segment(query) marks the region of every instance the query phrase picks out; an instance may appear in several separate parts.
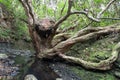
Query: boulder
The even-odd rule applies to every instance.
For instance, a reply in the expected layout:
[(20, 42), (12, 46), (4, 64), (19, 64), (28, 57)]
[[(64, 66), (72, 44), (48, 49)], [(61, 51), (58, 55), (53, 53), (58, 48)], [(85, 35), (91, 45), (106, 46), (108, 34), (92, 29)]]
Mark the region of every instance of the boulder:
[(38, 80), (34, 75), (30, 74), (29, 74), (25, 76), (24, 80)]
[(9, 57), (5, 54), (0, 53), (0, 59), (5, 59)]

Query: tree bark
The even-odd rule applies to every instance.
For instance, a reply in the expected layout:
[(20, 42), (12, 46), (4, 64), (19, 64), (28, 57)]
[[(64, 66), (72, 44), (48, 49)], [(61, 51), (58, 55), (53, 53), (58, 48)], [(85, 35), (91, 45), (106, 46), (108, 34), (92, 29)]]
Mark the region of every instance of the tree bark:
[[(19, 0), (22, 4), (25, 10), (25, 12), (28, 18), (28, 26), (30, 34), (35, 50), (37, 54), (35, 55), (39, 58), (53, 58), (54, 55), (58, 55), (62, 58), (63, 58), (68, 61), (75, 63), (80, 64), (86, 68), (91, 69), (106, 70), (110, 69), (112, 64), (117, 58), (119, 52), (120, 44), (120, 43), (117, 44), (113, 50), (110, 57), (108, 59), (100, 61), (99, 63), (89, 62), (90, 61), (85, 61), (81, 59), (69, 56), (66, 56), (65, 53), (75, 44), (79, 42), (82, 42), (87, 41), (93, 38), (99, 38), (101, 36), (105, 36), (110, 34), (114, 32), (115, 33), (119, 33), (120, 31), (120, 27), (115, 26), (113, 27), (100, 27), (94, 28), (92, 27), (86, 28), (77, 32), (75, 35), (73, 35), (66, 33), (54, 34), (56, 33), (59, 26), (62, 23), (70, 16), (74, 14), (82, 14), (86, 16), (88, 18), (93, 21), (99, 22), (100, 20), (101, 15), (104, 13), (115, 0), (111, 0), (107, 5), (105, 9), (100, 12), (97, 17), (99, 18), (94, 18), (94, 17), (89, 15), (87, 11), (80, 11), (72, 12), (71, 9), (73, 4), (73, 0), (68, 0), (68, 9), (66, 15), (61, 18), (52, 25), (52, 27), (50, 26), (51, 22), (49, 19), (46, 23), (44, 20), (46, 19), (41, 19), (41, 20), (43, 23), (38, 22), (38, 20), (35, 13), (34, 13), (32, 5), (32, 0)], [(52, 29), (52, 31), (47, 38), (45, 34), (45, 38), (41, 37), (42, 33), (38, 34), (39, 32), (43, 32), (48, 35), (47, 32), (49, 30), (45, 28), (53, 28)], [(39, 28), (43, 28), (43, 29), (36, 31), (38, 30), (35, 30), (36, 25), (39, 25)], [(50, 23), (48, 23), (49, 21)], [(43, 24), (44, 22), (44, 26)], [(48, 27), (45, 27), (46, 26)]]
[(109, 58), (105, 60), (101, 60), (101, 61), (97, 63), (83, 60), (79, 58), (68, 56), (67, 56), (63, 54), (59, 54), (59, 56), (68, 61), (71, 62), (79, 64), (88, 69), (93, 69), (102, 70), (106, 70), (111, 69), (112, 64), (115, 60), (116, 62), (117, 57), (118, 59), (118, 54), (120, 51), (120, 41), (114, 48), (112, 52), (110, 57)]

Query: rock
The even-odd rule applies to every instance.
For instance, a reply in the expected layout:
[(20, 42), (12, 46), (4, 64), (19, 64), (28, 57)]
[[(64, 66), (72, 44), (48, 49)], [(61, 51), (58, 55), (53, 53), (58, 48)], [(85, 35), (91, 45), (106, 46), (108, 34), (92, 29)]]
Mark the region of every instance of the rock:
[(29, 74), (25, 76), (24, 80), (38, 80), (34, 75), (30, 74)]
[(56, 78), (56, 80), (64, 80), (61, 78)]
[(5, 59), (9, 57), (5, 54), (1, 54), (0, 52), (0, 59)]
[(114, 75), (119, 78), (120, 78), (120, 72), (116, 71), (115, 70)]
[(55, 63), (51, 63), (50, 62), (49, 67), (57, 73), (60, 77), (61, 78), (56, 78), (56, 80), (80, 80), (82, 79), (78, 76), (77, 75), (77, 74), (72, 71), (71, 70), (69, 66), (63, 63), (57, 62)]

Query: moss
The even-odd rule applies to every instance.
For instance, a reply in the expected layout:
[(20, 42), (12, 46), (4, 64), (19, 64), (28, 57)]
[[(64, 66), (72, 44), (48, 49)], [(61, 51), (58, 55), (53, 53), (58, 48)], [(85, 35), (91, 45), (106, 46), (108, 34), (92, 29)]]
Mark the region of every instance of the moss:
[(19, 56), (16, 56), (14, 60), (15, 60), (15, 64), (19, 64), (20, 66), (20, 70), (19, 71), (20, 73), (16, 76), (13, 78), (16, 80), (22, 80), (23, 77), (27, 72), (29, 68), (34, 61), (32, 58), (28, 58), (27, 56), (23, 56), (17, 55)]
[(3, 39), (9, 39), (10, 38), (12, 34), (11, 35), (11, 30), (10, 29), (6, 29), (0, 26), (0, 38)]
[[(104, 37), (102, 37), (98, 39), (93, 39), (83, 43), (79, 43), (72, 47), (72, 49), (67, 53), (65, 54), (72, 56), (78, 57), (88, 61), (97, 62), (102, 61), (100, 60), (104, 60), (110, 57), (111, 55), (111, 54), (113, 47), (115, 47), (116, 44), (120, 41), (120, 37), (118, 36), (115, 35), (117, 34), (112, 34)], [(81, 80), (118, 80), (113, 74), (113, 72), (109, 71), (107, 71), (103, 72), (99, 71), (85, 70), (84, 68), (80, 67), (73, 66), (75, 67), (71, 67), (71, 68), (75, 73), (81, 77)]]
[(26, 59), (24, 56), (16, 56), (15, 59), (14, 59), (16, 64), (25, 64), (26, 62), (25, 58)]
[(116, 44), (117, 43), (119, 42), (120, 38), (115, 36), (115, 34), (113, 34), (103, 37), (102, 36), (98, 39), (93, 39), (83, 43), (79, 43), (72, 47), (70, 51), (67, 53), (65, 54), (72, 56), (78, 57), (88, 61), (99, 62), (100, 60), (104, 60), (110, 57), (111, 55), (112, 50), (113, 48)]
[(77, 75), (81, 77), (81, 80), (117, 80), (113, 75), (108, 72), (102, 72), (96, 71), (86, 70), (81, 67), (71, 67), (71, 68)]

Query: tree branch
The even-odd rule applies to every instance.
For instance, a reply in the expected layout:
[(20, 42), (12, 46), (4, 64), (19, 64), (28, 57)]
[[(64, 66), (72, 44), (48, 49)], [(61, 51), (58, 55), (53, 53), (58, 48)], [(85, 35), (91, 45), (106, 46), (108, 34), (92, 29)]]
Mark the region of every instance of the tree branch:
[(74, 14), (83, 14), (84, 15), (89, 19), (93, 21), (97, 22), (101, 21), (99, 19), (95, 18), (94, 17), (89, 15), (87, 11), (75, 11), (70, 13), (71, 15)]
[(60, 24), (66, 20), (70, 15), (77, 14), (84, 14), (85, 15), (90, 19), (94, 21), (99, 22), (99, 20), (95, 18), (91, 17), (93, 16), (88, 15), (88, 12), (86, 11), (79, 11), (71, 12), (71, 9), (73, 4), (73, 0), (68, 0), (68, 10), (66, 15), (61, 18), (56, 22), (54, 26), (55, 26), (56, 30), (58, 28)]
[(57, 29), (60, 24), (67, 19), (70, 15), (71, 9), (73, 4), (73, 0), (68, 0), (68, 10), (66, 15), (61, 18), (56, 22), (54, 26), (55, 26), (55, 29)]
[(35, 14), (34, 13), (32, 5), (32, 1), (30, 0), (19, 0), (22, 4), (25, 10), (26, 14), (28, 17), (28, 21), (29, 25), (33, 26), (36, 22), (37, 23), (35, 18), (36, 18)]
[(67, 2), (67, 0), (65, 0), (65, 3), (62, 9), (61, 10), (61, 16), (63, 12)]
[(117, 24), (109, 26), (105, 27), (88, 27), (83, 29), (79, 31), (72, 37), (70, 38), (74, 38), (78, 37), (91, 33), (100, 31), (101, 30), (110, 29), (114, 28), (113, 29), (117, 27), (115, 27)]
[(97, 16), (98, 19), (102, 17), (100, 16), (109, 8), (111, 4), (115, 2), (117, 0), (111, 0), (106, 6), (103, 10), (101, 10)]
[(57, 45), (59, 43), (66, 40), (71, 37), (71, 34), (69, 33), (60, 33), (56, 35), (55, 34), (54, 40), (53, 38), (52, 45), (53, 47)]
[(102, 12), (101, 10), (97, 16), (97, 18), (93, 18), (95, 17), (89, 15), (88, 12), (89, 11), (77, 11), (71, 12), (72, 4), (73, 4), (73, 0), (69, 0), (68, 3), (68, 9), (67, 14), (58, 20), (55, 24), (55, 28), (57, 29), (61, 23), (65, 21), (70, 15), (77, 14), (83, 14), (84, 15), (89, 19), (96, 22), (100, 22), (101, 15), (106, 11), (115, 0), (111, 0), (106, 6), (104, 10), (103, 8)]
[[(94, 38), (101, 36), (105, 36), (113, 32), (120, 32), (120, 28), (109, 28), (107, 29), (108, 28), (102, 30), (101, 28), (101, 30), (97, 29), (96, 30), (95, 32), (91, 32), (83, 35), (79, 35), (79, 34), (75, 37), (70, 38), (58, 44), (54, 47), (55, 50), (60, 52), (64, 53), (70, 49), (75, 43), (79, 42), (83, 42), (88, 40)], [(84, 32), (83, 31), (83, 33), (84, 33)]]
[(73, 0), (68, 0), (68, 9), (67, 13), (68, 15), (71, 11), (72, 6), (73, 4)]
[(102, 19), (113, 20), (120, 20), (120, 18), (100, 18), (98, 19)]
[(37, 36), (38, 36), (34, 30), (33, 32), (33, 28), (36, 22), (34, 22), (35, 20), (34, 21), (35, 18), (32, 6), (31, 4), (33, 3), (31, 1), (33, 0), (19, 0), (22, 5), (24, 8), (26, 14), (28, 18), (28, 25), (27, 25), (29, 29), (29, 31), (32, 41), (33, 45), (37, 54), (38, 53), (40, 52), (40, 46), (37, 44), (39, 44), (39, 40)]
[(27, 6), (28, 4), (29, 12), (33, 20), (33, 24), (34, 26), (36, 22), (37, 24), (36, 19), (35, 15), (36, 17), (36, 15), (33, 10), (32, 1), (30, 0), (26, 0)]
[(101, 35), (107, 35), (113, 32), (120, 32), (120, 28), (109, 28), (107, 29), (107, 28), (96, 32), (92, 32), (82, 36), (79, 36), (79, 33), (78, 36), (79, 37), (73, 37), (75, 38), (71, 39), (73, 43), (81, 42), (86, 41), (95, 37), (97, 37)]

